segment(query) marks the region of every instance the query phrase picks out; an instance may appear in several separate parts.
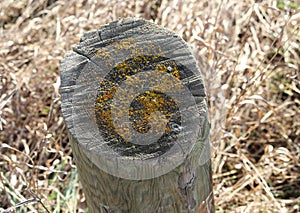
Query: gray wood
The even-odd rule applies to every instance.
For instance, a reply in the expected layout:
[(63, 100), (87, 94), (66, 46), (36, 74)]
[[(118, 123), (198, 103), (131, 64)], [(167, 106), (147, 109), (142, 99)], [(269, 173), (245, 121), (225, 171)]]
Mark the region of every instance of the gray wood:
[(81, 38), (80, 43), (67, 53), (61, 65), (61, 80), (62, 112), (69, 131), (69, 136), (79, 175), (87, 201), (89, 212), (128, 212), (132, 213), (171, 212), (214, 212), (209, 141), (209, 128), (207, 104), (205, 91), (199, 70), (189, 48), (185, 42), (175, 34), (150, 22), (140, 19), (128, 18), (118, 20), (86, 34)]

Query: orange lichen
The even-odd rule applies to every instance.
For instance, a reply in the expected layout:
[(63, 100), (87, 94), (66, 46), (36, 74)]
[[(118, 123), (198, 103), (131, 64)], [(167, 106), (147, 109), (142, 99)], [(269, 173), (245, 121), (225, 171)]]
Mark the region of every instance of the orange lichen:
[[(160, 48), (150, 42), (138, 41), (130, 38), (121, 41), (115, 42), (111, 49), (104, 48), (97, 50), (96, 56), (101, 58), (111, 70), (100, 84), (99, 91), (96, 99), (95, 108), (96, 117), (98, 121), (105, 130), (103, 130), (104, 134), (109, 135), (118, 135), (118, 131), (121, 131), (123, 136), (130, 136), (131, 132), (127, 127), (116, 130), (113, 124), (114, 122), (110, 111), (113, 109), (112, 101), (120, 83), (125, 80), (132, 81), (131, 85), (138, 81), (136, 74), (146, 69), (156, 71), (167, 73), (175, 77), (180, 80), (179, 70), (175, 62), (165, 60)], [(146, 91), (145, 93), (138, 96), (133, 100), (131, 105), (128, 109), (128, 115), (129, 119), (132, 123), (132, 128), (141, 133), (146, 132), (150, 129), (149, 121), (150, 117), (153, 112), (160, 111), (169, 121), (172, 117), (172, 112), (178, 110), (175, 102), (169, 97), (157, 91)], [(112, 57), (113, 55), (122, 54), (122, 51), (130, 52), (129, 59), (116, 64), (115, 57)], [(165, 82), (161, 79), (161, 87), (165, 87), (164, 91), (171, 88), (166, 79)], [(130, 87), (127, 91), (131, 94), (133, 93), (134, 87)], [(165, 132), (170, 132), (171, 130), (169, 126), (165, 126)], [(119, 117), (114, 117), (116, 123), (121, 118)], [(122, 113), (117, 111), (119, 110), (114, 108), (114, 111), (120, 114)], [(124, 103), (119, 103), (117, 104), (121, 105)], [(127, 140), (123, 140), (124, 142), (128, 142)], [(157, 122), (161, 122), (158, 120), (153, 123)]]
[[(144, 132), (148, 131), (151, 127), (147, 124), (149, 120), (152, 113), (156, 111), (160, 111), (165, 115), (167, 119), (171, 119), (171, 114), (172, 113), (165, 109), (169, 108), (174, 104), (170, 101), (166, 101), (162, 94), (159, 94), (155, 92), (151, 91), (146, 91), (145, 93), (140, 95), (141, 96), (136, 97), (135, 101), (139, 103), (140, 107), (140, 109), (136, 109), (132, 107), (129, 108), (129, 116), (131, 117), (136, 114), (139, 119), (135, 120), (133, 120), (133, 128), (137, 130), (139, 132)], [(169, 131), (169, 128), (166, 128), (165, 131)], [(156, 121), (159, 122), (161, 121)]]

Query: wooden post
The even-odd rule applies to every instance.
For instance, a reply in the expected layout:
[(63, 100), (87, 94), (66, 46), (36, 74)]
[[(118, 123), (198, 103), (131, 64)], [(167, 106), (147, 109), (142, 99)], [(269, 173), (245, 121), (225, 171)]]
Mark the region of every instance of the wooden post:
[(214, 212), (209, 139), (209, 127), (206, 95), (199, 69), (186, 43), (177, 35), (146, 20), (130, 18), (115, 21), (96, 30), (83, 35), (79, 44), (66, 54), (61, 66), (61, 80), (62, 112), (69, 131), (70, 140), (79, 174), (87, 201), (89, 212), (154, 213)]

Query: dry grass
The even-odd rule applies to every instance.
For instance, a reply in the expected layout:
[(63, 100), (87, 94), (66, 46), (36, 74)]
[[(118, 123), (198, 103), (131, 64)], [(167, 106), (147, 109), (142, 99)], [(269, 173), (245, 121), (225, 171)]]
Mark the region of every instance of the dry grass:
[(104, 0), (99, 2), (91, 0), (67, 1), (57, 0), (2, 0), (0, 4), (0, 95), (0, 212), (84, 212), (85, 202), (78, 178), (60, 109), (59, 82), (59, 65), (66, 51), (71, 49), (71, 45), (76, 44), (83, 33), (120, 17), (133, 16), (149, 19), (179, 34), (190, 44), (199, 63), (206, 85), (209, 100), (212, 129), (211, 134), (213, 161), (215, 203), (218, 212), (300, 212), (300, 206), (300, 81), (300, 28), (300, 1), (274, 0), (256, 1), (227, 0), (147, 1)]

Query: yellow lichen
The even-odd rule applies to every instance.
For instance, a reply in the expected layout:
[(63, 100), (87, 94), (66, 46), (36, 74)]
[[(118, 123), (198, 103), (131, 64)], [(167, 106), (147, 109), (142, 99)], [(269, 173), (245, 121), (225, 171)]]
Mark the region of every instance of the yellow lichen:
[[(150, 65), (155, 65), (154, 67), (155, 71), (168, 73), (174, 76), (178, 79), (180, 79), (179, 71), (175, 63), (167, 62), (159, 63), (159, 59), (164, 57), (160, 48), (149, 42), (139, 41), (138, 41), (131, 38), (116, 42), (112, 45), (110, 50), (104, 48), (97, 50), (96, 56), (106, 63), (107, 66), (111, 68), (110, 76), (118, 81), (126, 79), (127, 81), (131, 81), (130, 85), (134, 85), (134, 82), (137, 82), (137, 78), (134, 74), (139, 72), (146, 67)], [(165, 115), (167, 119), (171, 119), (172, 115), (171, 111), (166, 109), (174, 109), (174, 103), (170, 99), (166, 100), (164, 95), (151, 91), (146, 91), (145, 93), (138, 96), (135, 100), (141, 108), (137, 110), (134, 106), (129, 107), (128, 112), (129, 117), (133, 123), (132, 127), (139, 132), (143, 132), (148, 131), (150, 127), (148, 125), (150, 117), (153, 112), (160, 111)], [(111, 100), (112, 100), (118, 86), (122, 82), (112, 82), (102, 81), (100, 84), (100, 92), (97, 97), (95, 107), (95, 111), (104, 124), (107, 130), (106, 134), (117, 134), (118, 131), (122, 131), (122, 136), (130, 136), (131, 132), (127, 127), (120, 130), (115, 130), (114, 127), (111, 113), (111, 109), (113, 108), (112, 104), (106, 104)], [(121, 62), (116, 62), (113, 55), (122, 54), (123, 49), (131, 54), (127, 57), (132, 60), (125, 60)], [(170, 89), (169, 80), (161, 81), (161, 86)], [(128, 92), (132, 95), (134, 87), (130, 87)], [(166, 125), (165, 132), (171, 131), (170, 128)], [(121, 118), (115, 117), (116, 121)], [(134, 115), (136, 119), (131, 119)], [(117, 112), (117, 109), (113, 109)]]

